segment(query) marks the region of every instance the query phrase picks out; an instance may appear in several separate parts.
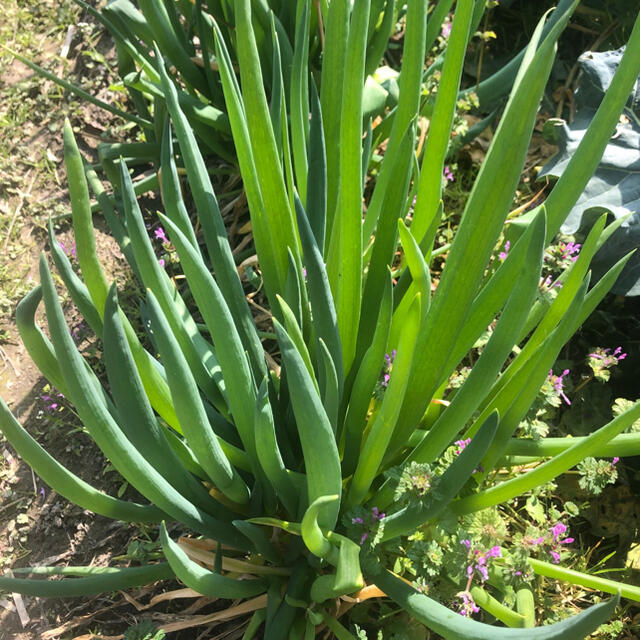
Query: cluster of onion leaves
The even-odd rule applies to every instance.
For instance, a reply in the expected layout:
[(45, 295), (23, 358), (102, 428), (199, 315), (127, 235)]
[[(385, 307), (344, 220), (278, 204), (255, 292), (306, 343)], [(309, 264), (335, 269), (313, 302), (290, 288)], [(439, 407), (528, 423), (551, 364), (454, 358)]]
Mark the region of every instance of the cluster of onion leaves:
[[(340, 638), (353, 638), (335, 602), (360, 596), (372, 585), (429, 628), (448, 638), (583, 638), (609, 618), (621, 595), (638, 600), (636, 588), (532, 560), (533, 571), (613, 593), (614, 597), (560, 623), (534, 628), (534, 599), (520, 598), (516, 612), (489, 595), (477, 603), (508, 628), (470, 620), (417, 590), (380, 563), (373, 547), (348, 535), (352, 514), (375, 508), (386, 515), (376, 543), (389, 546), (442, 518), (472, 513), (510, 501), (561, 475), (589, 456), (630, 455), (640, 443), (621, 433), (640, 417), (640, 402), (587, 437), (538, 442), (527, 454), (542, 461), (532, 472), (498, 481), (505, 457), (530, 444), (513, 437), (563, 346), (609, 290), (628, 258), (624, 258), (590, 288), (589, 261), (617, 227), (602, 216), (591, 230), (578, 257), (561, 276), (562, 288), (552, 301), (538, 296), (543, 254), (592, 173), (640, 70), (640, 19), (602, 105), (566, 171), (499, 264), (492, 263), (518, 183), (559, 36), (579, 2), (561, 3), (549, 25), (543, 18), (521, 60), (505, 110), (467, 202), (437, 286), (431, 286), (431, 254), (442, 212), (442, 175), (467, 46), (481, 2), (458, 0), (423, 155), (416, 158), (416, 117), (420, 113), (427, 21), (425, 2), (409, 0), (397, 104), (371, 196), (363, 211), (364, 180), (372, 148), (372, 128), (363, 133), (363, 90), (367, 65), (368, 27), (380, 2), (333, 0), (325, 7), (322, 82), (318, 95), (306, 52), (314, 2), (301, 2), (290, 66), (274, 17), (269, 22), (271, 69), (268, 100), (264, 77), (265, 53), (249, 0), (234, 1), (236, 65), (215, 19), (211, 24), (211, 44), (247, 201), (260, 274), (271, 313), (279, 363), (269, 357), (250, 311), (203, 155), (169, 65), (175, 63), (159, 36), (152, 39), (154, 55), (146, 63), (166, 106), (149, 114), (158, 137), (155, 160), (164, 208), (158, 217), (179, 258), (183, 285), (179, 290), (155, 257), (125, 158), (116, 163), (117, 208), (103, 198), (103, 212), (129, 264), (144, 287), (149, 342), (142, 342), (120, 306), (117, 284), (108, 282), (96, 252), (88, 186), (105, 195), (79, 153), (69, 123), (64, 128), (64, 145), (79, 269), (76, 273), (50, 231), (51, 258), (70, 296), (102, 343), (108, 384), (103, 384), (84, 361), (69, 332), (47, 259), (40, 259), (40, 284), (18, 306), (17, 321), (24, 344), (45, 377), (71, 401), (90, 436), (115, 468), (147, 501), (135, 503), (106, 495), (75, 476), (39, 446), (0, 401), (0, 428), (15, 449), (57, 493), (98, 514), (129, 522), (158, 523), (165, 562), (132, 568), (48, 568), (33, 573), (72, 575), (59, 580), (0, 578), (0, 589), (42, 596), (68, 596), (131, 587), (175, 576), (197, 592), (214, 597), (248, 599), (255, 612), (251, 630), (269, 639), (311, 637), (325, 624)], [(405, 505), (395, 504), (391, 468), (434, 463), (459, 436), (470, 442), (444, 471), (436, 489)], [(494, 331), (465, 381), (444, 409), (440, 401), (451, 375), (491, 322)], [(196, 234), (181, 191), (188, 183), (200, 235)], [(34, 319), (43, 299), (50, 339)], [(396, 353), (382, 391), (380, 377), (387, 353)], [(392, 280), (390, 269), (400, 247), (404, 262)], [(175, 542), (169, 532), (176, 528), (193, 536)]]

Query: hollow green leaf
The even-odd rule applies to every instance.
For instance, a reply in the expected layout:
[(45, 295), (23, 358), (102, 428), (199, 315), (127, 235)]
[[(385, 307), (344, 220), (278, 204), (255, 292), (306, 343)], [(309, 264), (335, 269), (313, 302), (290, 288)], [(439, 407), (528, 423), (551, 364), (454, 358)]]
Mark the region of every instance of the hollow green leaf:
[(276, 435), (273, 415), (269, 401), (266, 377), (259, 387), (256, 403), (255, 434), (256, 454), (265, 475), (273, 487), (277, 495), (285, 506), (289, 514), (295, 514), (297, 510), (298, 499), (295, 488), (288, 474), (281, 455)]
[[(282, 361), (287, 373), (290, 396), (304, 458), (308, 498), (311, 503), (321, 496), (342, 494), (342, 479), (338, 452), (332, 428), (316, 388), (294, 343), (279, 322), (274, 319), (274, 325), (282, 353)], [(339, 505), (339, 499), (331, 508), (324, 511), (321, 520), (322, 528), (333, 529), (337, 520)]]
[(104, 573), (100, 571), (101, 567), (92, 567), (97, 575), (91, 575), (79, 578), (67, 578), (60, 580), (42, 580), (0, 577), (0, 590), (38, 597), (52, 597), (56, 598), (81, 597), (103, 593), (123, 590), (144, 586), (156, 581), (173, 579), (175, 575), (167, 562), (138, 567), (121, 568), (116, 572)]
[(163, 522), (159, 533), (163, 552), (173, 572), (185, 585), (200, 594), (216, 598), (246, 598), (258, 595), (266, 590), (268, 584), (262, 579), (250, 579), (240, 580), (226, 577), (208, 570), (189, 558), (185, 551), (169, 537)]
[[(253, 428), (255, 397), (256, 392), (249, 363), (239, 334), (221, 290), (200, 256), (193, 248), (189, 241), (169, 219), (159, 213), (160, 218), (167, 229), (179, 256), (192, 293), (212, 338), (224, 379), (228, 402), (241, 440), (252, 464), (257, 469)], [(256, 341), (255, 327), (252, 328)]]
[(561, 474), (567, 471), (585, 458), (594, 455), (614, 437), (630, 426), (636, 420), (640, 417), (640, 403), (635, 403), (631, 408), (607, 424), (545, 463), (526, 473), (485, 490), (452, 503), (451, 508), (458, 514), (474, 511), (503, 502), (552, 480)]
[(515, 640), (564, 640), (570, 639), (581, 640), (611, 617), (619, 601), (619, 595), (611, 598), (561, 622), (532, 629), (506, 629), (478, 622), (460, 615), (420, 592), (390, 572), (383, 570), (372, 579), (377, 586), (387, 594), (393, 601), (426, 626), (449, 640), (492, 640), (496, 639)]
[(201, 466), (219, 489), (232, 501), (243, 505), (249, 498), (249, 491), (243, 480), (231, 465), (221, 448), (207, 418), (194, 378), (153, 293), (148, 289), (147, 296), (148, 311), (152, 323), (151, 327), (166, 369), (168, 382), (179, 421), (186, 439)]
[(192, 527), (204, 535), (208, 535), (233, 546), (244, 546), (231, 526), (214, 518), (198, 509), (175, 490), (144, 458), (131, 444), (108, 411), (102, 399), (96, 393), (95, 385), (69, 333), (46, 260), (42, 257), (40, 263), (40, 272), (50, 333), (70, 397), (84, 425), (96, 443), (123, 477), (143, 495), (164, 512)]
[(421, 322), (421, 305), (420, 294), (417, 294), (410, 308), (407, 318), (405, 331), (401, 337), (388, 386), (385, 391), (381, 407), (363, 444), (350, 486), (346, 505), (350, 508), (360, 504), (364, 499), (378, 473), (380, 465), (388, 449), (392, 450), (402, 444), (408, 434), (398, 420), (407, 388), (417, 338)]
[(353, 6), (350, 23), (346, 54), (345, 58), (337, 64), (350, 70), (344, 77), (342, 108), (339, 118), (340, 126), (339, 148), (340, 152), (340, 178), (336, 212), (332, 227), (328, 232), (329, 246), (327, 264), (327, 270), (336, 305), (338, 326), (342, 345), (342, 361), (345, 375), (349, 371), (356, 354), (356, 342), (360, 313), (362, 278), (362, 189), (360, 180), (362, 156), (362, 101), (366, 39), (370, 5), (370, 0), (362, 0)]

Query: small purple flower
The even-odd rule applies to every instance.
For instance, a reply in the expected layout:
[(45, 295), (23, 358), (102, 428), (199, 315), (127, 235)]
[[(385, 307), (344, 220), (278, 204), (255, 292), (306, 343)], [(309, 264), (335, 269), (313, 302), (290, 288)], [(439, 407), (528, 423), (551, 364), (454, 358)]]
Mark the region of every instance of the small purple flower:
[(442, 26), (442, 36), (444, 39), (448, 39), (450, 35), (452, 26), (453, 25), (449, 22), (445, 22)]
[(468, 549), (466, 550), (470, 550), (471, 546), (471, 541), (468, 539), (463, 539), (462, 541), (461, 539), (461, 544), (462, 544)]
[(159, 265), (163, 268), (165, 268), (165, 260), (161, 258), (158, 261)]
[(621, 353), (622, 349), (621, 345), (615, 349), (613, 353), (613, 357), (614, 357), (619, 361), (626, 358), (627, 357), (627, 353)]
[(168, 242), (164, 229), (162, 227), (158, 227), (154, 232), (155, 238), (163, 243)]
[(581, 248), (581, 244), (579, 244), (572, 242), (570, 242), (563, 246), (563, 257), (570, 259), (574, 262), (578, 260), (578, 254)]
[(374, 506), (372, 509), (372, 517), (374, 521), (378, 521), (383, 519), (385, 518), (385, 514), (384, 512), (380, 512), (378, 508)]
[(613, 467), (619, 462), (620, 458), (617, 456), (616, 456), (612, 459), (611, 466)]
[(498, 255), (500, 262), (504, 262), (506, 259), (508, 255), (510, 248), (510, 241), (506, 240), (503, 251), (501, 251)]
[(466, 446), (470, 444), (471, 440), (471, 438), (465, 438), (467, 439), (462, 439), (454, 442), (456, 443), (453, 443), (458, 447), (455, 453), (458, 455), (466, 448)]
[(366, 541), (368, 537), (368, 533), (366, 532), (364, 532), (361, 537), (359, 544), (361, 545)]
[(478, 606), (476, 605), (470, 592), (468, 590), (466, 591), (460, 592), (455, 596), (462, 602), (456, 603), (459, 614), (466, 617), (470, 617), (474, 613), (480, 612)]
[(360, 517), (356, 517), (352, 518), (352, 524), (358, 524), (362, 525), (363, 523), (363, 519)]
[(46, 495), (44, 487), (41, 487), (39, 493), (43, 500), (45, 499), (45, 495)]
[(548, 552), (550, 553), (549, 554), (552, 558), (552, 560), (554, 564), (558, 564), (560, 560), (560, 554), (557, 552), (552, 550)]
[(550, 370), (549, 374), (549, 378), (556, 392), (560, 395), (567, 405), (571, 405), (571, 402), (564, 392), (563, 389), (563, 378), (570, 373), (570, 369), (565, 369), (561, 375), (557, 376), (553, 375), (553, 370)]
[(443, 176), (447, 181), (451, 182), (455, 180), (454, 175), (449, 166), (447, 165), (446, 165), (443, 172)]

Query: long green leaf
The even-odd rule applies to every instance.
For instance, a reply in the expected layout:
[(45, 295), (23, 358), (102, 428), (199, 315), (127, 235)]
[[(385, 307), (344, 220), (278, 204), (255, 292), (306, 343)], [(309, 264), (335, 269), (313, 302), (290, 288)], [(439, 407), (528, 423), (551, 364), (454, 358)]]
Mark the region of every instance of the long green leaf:
[(226, 413), (226, 406), (220, 388), (222, 384), (218, 362), (212, 347), (201, 335), (197, 327), (181, 297), (157, 260), (144, 224), (144, 220), (134, 193), (132, 184), (126, 165), (121, 161), (122, 200), (133, 253), (141, 275), (143, 285), (153, 291), (188, 363), (189, 368), (201, 390), (220, 412)]
[[(399, 89), (398, 103), (390, 136), (371, 200), (366, 214), (363, 231), (364, 241), (368, 241), (376, 226), (379, 217), (385, 208), (386, 192), (396, 179), (394, 175), (399, 157), (404, 158), (410, 154), (402, 150), (402, 141), (410, 124), (418, 115), (422, 84), (422, 75), (425, 52), (425, 42), (427, 19), (427, 3), (422, 0), (409, 0), (406, 7), (406, 27), (403, 50), (402, 67), (398, 81)], [(472, 0), (466, 0), (460, 5), (472, 4)], [(447, 127), (447, 122), (443, 120), (442, 125)]]
[[(464, 59), (466, 52), (474, 6), (474, 0), (468, 0), (457, 3), (450, 35), (447, 44), (444, 65), (438, 88), (434, 109), (425, 146), (411, 231), (417, 242), (421, 243), (428, 230), (437, 223), (436, 214), (441, 197), (443, 165), (450, 141)], [(435, 12), (442, 6), (450, 3), (438, 3)], [(433, 241), (427, 237), (427, 245)]]
[(159, 580), (168, 580), (176, 577), (167, 562), (151, 565), (118, 569), (117, 572), (103, 573), (98, 566), (94, 568), (96, 575), (78, 578), (67, 578), (60, 580), (47, 580), (27, 579), (0, 577), (0, 590), (38, 597), (52, 597), (57, 598), (80, 597), (144, 586)]
[(345, 477), (352, 474), (355, 470), (360, 451), (363, 433), (366, 423), (366, 418), (375, 386), (379, 379), (390, 329), (393, 301), (391, 276), (389, 272), (386, 286), (380, 302), (376, 326), (371, 343), (361, 362), (353, 382), (343, 427), (344, 443), (343, 470)]
[(57, 360), (53, 346), (47, 337), (35, 322), (35, 314), (42, 298), (42, 289), (39, 284), (27, 294), (19, 303), (16, 309), (16, 324), (22, 341), (27, 351), (38, 368), (51, 384), (66, 396), (66, 385)]
[(595, 454), (614, 437), (627, 428), (640, 417), (640, 401), (622, 414), (590, 435), (545, 463), (526, 473), (481, 492), (472, 495), (452, 503), (451, 508), (458, 514), (466, 513), (501, 503), (552, 480), (561, 474), (567, 471), (585, 458)]
[[(311, 503), (321, 496), (342, 494), (342, 480), (339, 456), (332, 428), (318, 393), (301, 356), (292, 341), (278, 321), (274, 319), (274, 325), (281, 349), (283, 364), (287, 372), (291, 401), (304, 457), (308, 498)], [(337, 520), (339, 505), (339, 500), (322, 514), (321, 527), (332, 530)]]
[(235, 424), (245, 449), (254, 468), (258, 468), (255, 449), (253, 426), (256, 391), (247, 357), (241, 339), (222, 292), (200, 256), (187, 239), (169, 219), (159, 214), (162, 221), (168, 230), (180, 259), (192, 293), (212, 338), (221, 367), (230, 408), (233, 415)]
[(248, 130), (258, 180), (263, 200), (265, 223), (278, 230), (278, 235), (274, 238), (273, 247), (276, 253), (275, 257), (286, 271), (287, 258), (286, 251), (288, 247), (299, 262), (299, 244), (296, 231), (294, 215), (287, 196), (283, 172), (272, 127), (262, 80), (259, 57), (254, 33), (251, 23), (251, 10), (249, 0), (235, 0), (234, 4), (237, 36), (237, 49), (246, 119), (245, 124)]
[(478, 622), (460, 615), (420, 592), (390, 572), (383, 570), (378, 574), (372, 577), (374, 582), (382, 590), (397, 604), (426, 626), (449, 640), (492, 640), (496, 639), (517, 640), (581, 640), (611, 617), (619, 601), (618, 595), (561, 622), (533, 629), (506, 629)]
[(343, 64), (350, 72), (344, 76), (342, 110), (340, 117), (340, 185), (335, 219), (329, 237), (329, 247), (327, 269), (336, 304), (339, 333), (341, 338), (344, 373), (348, 373), (355, 357), (357, 333), (360, 313), (362, 277), (362, 189), (360, 180), (362, 151), (361, 137), (362, 129), (362, 100), (366, 39), (370, 5), (370, 0), (362, 0), (354, 5), (350, 25), (346, 56)]
[(297, 186), (300, 197), (303, 202), (307, 200), (307, 182), (308, 164), (307, 147), (309, 136), (309, 124), (308, 71), (310, 11), (310, 0), (303, 0), (298, 4), (299, 10), (299, 19), (295, 32), (295, 44), (292, 69), (289, 102), (291, 113), (291, 133), (293, 156)]
[(193, 377), (156, 299), (150, 289), (147, 293), (148, 309), (154, 335), (166, 369), (168, 382), (178, 417), (187, 441), (201, 466), (221, 491), (236, 503), (243, 504), (249, 500), (249, 490), (222, 450), (208, 420)]
[(170, 446), (156, 419), (146, 396), (128, 345), (120, 316), (121, 312), (118, 305), (115, 283), (110, 290), (105, 309), (104, 352), (104, 360), (111, 391), (118, 413), (123, 430), (133, 446), (138, 449), (155, 469), (183, 495), (200, 508), (214, 515), (215, 503), (201, 484), (186, 472), (179, 459)]
[(266, 378), (259, 387), (256, 403), (255, 436), (257, 458), (267, 478), (287, 510), (293, 517), (297, 512), (298, 498), (295, 487), (288, 473), (281, 456), (275, 430), (274, 419), (269, 401)]
[(517, 340), (520, 328), (536, 295), (541, 267), (545, 232), (544, 216), (540, 216), (533, 227), (526, 258), (518, 275), (516, 283), (489, 341), (479, 359), (474, 365), (470, 375), (442, 415), (427, 433), (420, 444), (411, 452), (406, 461), (431, 462), (438, 457), (472, 415), (480, 402), (490, 389)]
[(83, 423), (96, 443), (124, 478), (164, 512), (187, 524), (196, 530), (233, 546), (243, 546), (231, 526), (213, 518), (195, 507), (176, 491), (144, 458), (131, 444), (108, 412), (106, 406), (96, 393), (94, 383), (87, 373), (84, 362), (69, 333), (46, 260), (42, 257), (40, 263), (40, 271), (49, 328), (70, 397)]
[(216, 598), (248, 598), (264, 592), (267, 586), (266, 582), (262, 579), (239, 580), (223, 576), (208, 570), (189, 558), (186, 552), (170, 538), (163, 521), (160, 532), (160, 536), (163, 552), (173, 572), (185, 585), (200, 594)]
[(262, 347), (256, 335), (252, 319), (231, 251), (224, 224), (202, 155), (200, 153), (189, 123), (178, 105), (176, 90), (165, 69), (160, 52), (157, 51), (158, 65), (169, 111), (180, 147), (193, 197), (204, 234), (209, 256), (219, 280), (221, 290), (228, 305), (244, 346), (248, 352), (253, 369), (261, 378), (265, 371)]
[(416, 347), (417, 356), (405, 405), (400, 421), (411, 430), (418, 424), (433, 394), (440, 384), (441, 372), (452, 352), (466, 319), (468, 309), (477, 293), (487, 264), (502, 228), (519, 178), (542, 93), (553, 62), (556, 41), (569, 18), (569, 11), (554, 27), (540, 46), (525, 74), (519, 91), (512, 95), (468, 200), (459, 229), (453, 243), (423, 331)]
[(407, 315), (406, 328), (399, 344), (388, 387), (385, 391), (381, 408), (374, 421), (363, 445), (348, 493), (347, 506), (352, 507), (361, 503), (369, 490), (373, 481), (378, 473), (380, 464), (387, 452), (387, 448), (397, 442), (402, 443), (406, 433), (398, 419), (407, 388), (417, 338), (421, 322), (421, 305), (420, 294), (417, 294)]
[[(350, 0), (333, 0), (329, 3), (325, 23), (325, 31), (326, 35), (321, 76), (321, 110), (323, 117), (324, 136), (327, 150), (327, 202), (326, 235), (330, 240), (336, 212), (340, 179), (340, 134), (344, 79), (346, 67), (345, 63), (349, 30)], [(328, 240), (322, 255), (326, 255), (329, 244)]]

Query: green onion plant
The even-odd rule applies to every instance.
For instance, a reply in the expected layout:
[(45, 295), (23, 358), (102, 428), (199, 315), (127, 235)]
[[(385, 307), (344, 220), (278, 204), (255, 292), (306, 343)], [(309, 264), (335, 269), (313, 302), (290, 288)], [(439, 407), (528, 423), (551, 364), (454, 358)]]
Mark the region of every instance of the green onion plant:
[[(48, 381), (71, 399), (87, 431), (116, 469), (145, 499), (139, 504), (104, 495), (64, 468), (35, 442), (0, 401), (0, 428), (15, 449), (55, 491), (85, 508), (121, 521), (157, 523), (166, 562), (133, 568), (41, 570), (34, 573), (67, 573), (61, 580), (0, 577), (0, 588), (26, 594), (63, 597), (131, 587), (174, 577), (201, 594), (223, 598), (262, 599), (246, 637), (312, 639), (324, 625), (338, 638), (355, 638), (345, 602), (386, 596), (424, 625), (447, 638), (583, 638), (611, 616), (620, 596), (640, 600), (638, 588), (531, 559), (532, 572), (611, 593), (612, 597), (563, 622), (535, 627), (535, 605), (530, 588), (519, 591), (515, 608), (507, 605), (491, 579), (481, 588), (457, 585), (467, 600), (485, 611), (483, 623), (460, 614), (397, 575), (385, 561), (402, 553), (403, 539), (447, 521), (515, 500), (568, 471), (587, 456), (636, 454), (640, 437), (620, 434), (640, 416), (640, 402), (587, 437), (530, 441), (513, 437), (564, 345), (607, 293), (627, 257), (590, 288), (589, 261), (618, 226), (601, 217), (561, 280), (563, 286), (553, 301), (537, 297), (544, 252), (595, 168), (640, 70), (640, 19), (636, 25), (604, 101), (566, 171), (501, 261), (496, 258), (560, 35), (578, 2), (565, 2), (539, 25), (520, 60), (511, 92), (437, 281), (432, 276), (434, 238), (442, 215), (443, 172), (468, 39), (485, 1), (458, 0), (424, 151), (416, 156), (416, 128), (430, 27), (425, 1), (409, 0), (398, 100), (373, 189), (362, 199), (374, 132), (363, 126), (363, 93), (370, 62), (372, 24), (381, 30), (386, 3), (370, 0), (297, 3), (296, 18), (286, 2), (208, 2), (209, 19), (200, 21), (200, 3), (140, 3), (146, 22), (118, 0), (118, 17), (154, 54), (137, 59), (164, 106), (146, 114), (157, 136), (164, 213), (157, 214), (180, 259), (186, 288), (178, 289), (154, 255), (125, 159), (118, 162), (119, 211), (105, 210), (123, 252), (144, 287), (150, 341), (142, 343), (121, 308), (116, 283), (109, 283), (96, 256), (86, 173), (69, 124), (64, 129), (64, 146), (80, 275), (76, 274), (50, 232), (52, 260), (74, 302), (103, 343), (107, 385), (91, 371), (70, 336), (47, 259), (40, 259), (41, 283), (18, 305), (17, 322), (25, 346)], [(273, 332), (259, 332), (251, 314), (186, 100), (171, 75), (178, 67), (186, 88), (200, 90), (210, 76), (191, 60), (188, 44), (176, 51), (166, 38), (179, 35), (171, 8), (190, 16), (219, 72), (222, 105), (242, 176), (262, 283), (272, 318)], [(491, 336), (461, 387), (443, 401), (449, 378), (491, 323)], [(202, 238), (195, 234), (184, 199), (175, 150), (184, 168)], [(507, 457), (521, 455), (540, 464), (526, 473), (513, 473)], [(428, 484), (416, 484), (417, 471), (439, 463), (443, 471)], [(320, 74), (312, 73), (309, 48), (321, 48), (325, 62)], [(50, 339), (34, 320), (43, 299)], [(460, 437), (467, 445), (443, 463), (445, 451)], [(308, 37), (320, 15), (323, 22), (323, 41)], [(398, 501), (398, 486), (414, 484), (407, 500)], [(187, 535), (176, 542), (170, 531)]]

